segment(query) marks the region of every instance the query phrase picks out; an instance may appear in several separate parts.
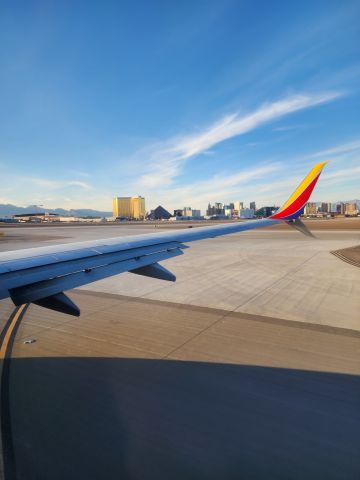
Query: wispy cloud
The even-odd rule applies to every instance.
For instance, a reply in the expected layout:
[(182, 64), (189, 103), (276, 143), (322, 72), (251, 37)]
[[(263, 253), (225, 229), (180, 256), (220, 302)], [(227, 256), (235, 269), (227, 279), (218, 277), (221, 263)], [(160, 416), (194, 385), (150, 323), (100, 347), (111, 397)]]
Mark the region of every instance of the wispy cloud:
[(299, 129), (301, 126), (296, 125), (292, 126), (288, 125), (290, 126), (281, 126), (273, 128), (273, 131), (276, 132), (285, 132)]
[(69, 182), (65, 182), (64, 186), (77, 186), (83, 189), (87, 190), (91, 190), (92, 188), (92, 186), (87, 183), (80, 181), (67, 181)]
[(88, 172), (86, 172), (78, 170), (70, 170), (70, 172), (69, 173), (76, 176), (84, 177), (88, 177), (90, 176)]
[(151, 155), (151, 162), (147, 172), (140, 177), (139, 185), (145, 187), (153, 187), (170, 185), (175, 177), (179, 175), (182, 167), (188, 159), (206, 151), (224, 141), (251, 131), (265, 124), (295, 112), (330, 102), (343, 95), (341, 92), (330, 92), (317, 94), (301, 94), (290, 96), (278, 101), (264, 104), (256, 110), (241, 117), (237, 112), (227, 116), (197, 134), (174, 138), (156, 146)]
[(308, 158), (317, 158), (335, 156), (346, 154), (360, 150), (360, 140), (355, 140), (355, 141), (339, 145), (310, 155), (308, 155)]
[(360, 174), (360, 166), (356, 167), (348, 168), (329, 173), (326, 173), (322, 175), (324, 181), (332, 180), (343, 179), (358, 177)]
[[(214, 176), (205, 180), (190, 181), (184, 186), (164, 186), (160, 188), (147, 190), (153, 201), (168, 205), (171, 198), (173, 208), (183, 206), (187, 204), (203, 210), (205, 205), (210, 201), (218, 201), (225, 202), (237, 200), (248, 202), (256, 199), (258, 207), (265, 204), (281, 204), (297, 186), (302, 178), (313, 165), (313, 160), (308, 164), (306, 160), (323, 155), (323, 152), (315, 152), (303, 157), (295, 158), (291, 170), (287, 169), (289, 163), (274, 162), (248, 169)], [(354, 139), (353, 141), (324, 150), (327, 154), (331, 152), (341, 153), (341, 157), (336, 158), (323, 173), (314, 197), (319, 199), (324, 198), (334, 199), (339, 191), (333, 188), (340, 188), (344, 181), (360, 178), (360, 167), (357, 160), (357, 152), (360, 148), (360, 141)], [(347, 159), (346, 170), (342, 167), (344, 159)]]
[(89, 184), (81, 181), (67, 181), (53, 180), (41, 178), (31, 178), (30, 176), (27, 180), (40, 187), (53, 190), (62, 189), (69, 187), (78, 187), (85, 190), (90, 190), (93, 188)]
[(188, 187), (182, 187), (172, 190), (176, 192), (189, 192), (191, 191), (195, 193), (197, 198), (205, 194), (207, 199), (211, 198), (216, 191), (216, 196), (225, 190), (228, 194), (230, 188), (239, 186), (252, 180), (261, 178), (280, 169), (280, 164), (269, 164), (271, 165), (260, 166), (249, 170), (245, 170), (234, 173), (234, 172), (230, 175), (216, 175), (207, 180), (200, 181), (193, 183)]
[[(208, 179), (191, 182), (184, 186), (172, 187), (157, 189), (151, 192), (151, 197), (154, 204), (164, 204), (173, 208), (179, 208), (189, 204), (194, 208), (198, 208), (203, 210), (204, 206), (210, 201), (225, 201), (244, 200), (243, 195), (249, 190), (253, 190), (253, 183), (259, 180), (268, 178), (271, 174), (280, 170), (281, 165), (276, 163), (259, 166), (252, 169), (243, 170), (226, 175), (215, 175)], [(171, 200), (171, 205), (168, 204)]]

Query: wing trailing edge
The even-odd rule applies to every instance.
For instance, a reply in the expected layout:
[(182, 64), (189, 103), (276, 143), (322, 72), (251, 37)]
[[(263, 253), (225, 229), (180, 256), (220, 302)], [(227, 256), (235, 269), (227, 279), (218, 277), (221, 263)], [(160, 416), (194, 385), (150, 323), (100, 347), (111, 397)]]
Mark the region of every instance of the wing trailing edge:
[[(54, 276), (51, 270), (47, 272), (48, 279), (23, 284), (24, 281), (22, 277), (17, 275), (13, 281), (17, 280), (17, 286), (9, 289), (9, 294), (15, 305), (18, 306), (25, 303), (34, 303), (46, 298), (50, 300), (46, 303), (50, 305), (51, 300), (59, 293), (71, 289), (121, 273), (134, 271), (134, 273), (174, 281), (174, 275), (159, 265), (157, 266), (157, 262), (169, 259), (182, 254), (182, 249), (187, 247), (179, 242), (173, 242), (171, 243), (157, 244), (155, 249), (150, 254), (147, 249), (145, 254), (140, 251), (132, 254), (132, 257), (125, 260), (106, 259), (106, 255), (103, 255), (101, 265), (97, 265), (98, 256), (94, 258), (94, 266), (79, 270), (77, 266), (73, 268), (72, 273), (67, 273), (66, 275)], [(71, 271), (71, 266), (72, 260), (67, 260), (67, 269)], [(143, 268), (151, 266), (151, 268)]]

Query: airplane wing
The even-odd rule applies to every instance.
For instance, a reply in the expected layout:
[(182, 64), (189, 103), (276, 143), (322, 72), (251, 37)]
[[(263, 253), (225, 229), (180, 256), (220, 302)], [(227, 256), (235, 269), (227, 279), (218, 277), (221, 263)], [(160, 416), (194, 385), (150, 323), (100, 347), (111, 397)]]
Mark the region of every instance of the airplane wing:
[(100, 240), (26, 249), (0, 253), (0, 299), (10, 297), (15, 305), (32, 303), (68, 314), (79, 316), (81, 310), (62, 292), (123, 272), (129, 272), (175, 282), (176, 277), (158, 262), (183, 254), (183, 250), (188, 248), (185, 243), (254, 229), (285, 222), (307, 235), (311, 235), (299, 218), (313, 190), (323, 168), (327, 162), (316, 164), (283, 206), (270, 217), (263, 219), (190, 229)]

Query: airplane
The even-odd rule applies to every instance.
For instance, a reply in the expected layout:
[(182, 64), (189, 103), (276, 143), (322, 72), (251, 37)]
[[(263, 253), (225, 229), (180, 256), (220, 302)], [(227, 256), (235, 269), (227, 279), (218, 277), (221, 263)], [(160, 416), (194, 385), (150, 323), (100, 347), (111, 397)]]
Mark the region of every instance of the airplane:
[(284, 222), (308, 236), (313, 236), (299, 218), (305, 207), (324, 167), (329, 162), (323, 162), (314, 166), (287, 201), (274, 214), (267, 218), (223, 225), (209, 226), (200, 228), (113, 238), (101, 240), (87, 241), (51, 246), (31, 248), (0, 253), (0, 299), (10, 298), (16, 306), (31, 303), (50, 309), (75, 316), (80, 316), (80, 308), (63, 292), (68, 290), (124, 272), (128, 272), (169, 281), (176, 281), (176, 276), (158, 262), (181, 255), (185, 249), (189, 247), (184, 243), (265, 227)]

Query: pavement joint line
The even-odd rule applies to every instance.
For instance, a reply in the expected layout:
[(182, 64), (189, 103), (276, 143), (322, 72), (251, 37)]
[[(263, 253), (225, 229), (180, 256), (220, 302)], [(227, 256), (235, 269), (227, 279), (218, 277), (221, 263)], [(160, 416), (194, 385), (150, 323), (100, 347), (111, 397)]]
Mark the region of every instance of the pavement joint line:
[(172, 355), (177, 351), (181, 349), (190, 342), (191, 342), (205, 332), (209, 330), (228, 316), (234, 312), (232, 311), (228, 311), (223, 315), (219, 318), (214, 321), (214, 322), (207, 326), (199, 332), (198, 332), (190, 338), (166, 354), (166, 355), (160, 358), (163, 360), (168, 358)]
[[(70, 333), (61, 329), (65, 325), (74, 323), (74, 319), (70, 318), (69, 320), (66, 320), (58, 324), (51, 326), (47, 327), (43, 327), (39, 326), (40, 330), (33, 335), (36, 336), (40, 336), (46, 332), (50, 330), (56, 331), (70, 335)], [(101, 340), (101, 339), (86, 335), (78, 335), (82, 338), (86, 338), (89, 339), (94, 340), (100, 343), (109, 343), (115, 346), (127, 346), (121, 343), (109, 342), (105, 340)], [(132, 346), (133, 349), (138, 351), (141, 353), (149, 354), (154, 354), (154, 352), (136, 347)], [(88, 314), (84, 314), (81, 319), (84, 319), (95, 312), (89, 312)], [(101, 311), (104, 312), (112, 308), (113, 306), (108, 307), (110, 308), (105, 308)], [(27, 338), (27, 335), (22, 335), (19, 339)], [(124, 301), (124, 303), (131, 301), (131, 296), (129, 299)]]
[[(179, 350), (199, 336), (205, 332), (209, 330), (221, 321), (233, 313), (235, 313), (238, 309), (242, 307), (255, 298), (260, 295), (267, 291), (271, 287), (267, 286), (259, 292), (245, 302), (240, 304), (233, 309), (228, 311), (222, 316), (209, 325), (179, 346), (174, 349), (167, 354), (161, 359), (165, 359), (172, 355)], [(303, 261), (295, 267), (285, 274), (275, 282), (272, 286), (283, 280), (288, 275), (295, 272), (301, 268), (305, 264), (309, 261), (313, 259), (319, 252), (315, 252), (311, 257)]]
[(275, 286), (282, 281), (289, 275), (295, 273), (301, 269), (306, 263), (312, 260), (315, 256), (319, 254), (318, 250), (310, 257), (303, 261), (301, 263), (294, 267), (279, 278), (269, 286), (269, 285), (265, 287), (259, 292), (253, 295), (253, 296), (237, 306), (235, 308), (233, 311), (237, 311), (239, 308), (243, 307), (254, 300), (256, 298), (263, 294)]
[[(189, 339), (182, 344), (171, 351), (161, 359), (165, 359), (174, 354), (174, 353), (182, 348), (190, 342), (191, 342), (196, 338), (203, 334), (205, 332), (209, 330), (227, 317), (236, 312), (236, 311), (241, 305), (240, 305), (226, 312), (219, 318), (199, 332), (194, 335)], [(261, 293), (270, 287), (265, 287), (265, 289), (261, 292), (259, 293)], [(296, 266), (299, 267), (309, 259), (308, 259), (300, 265)], [(283, 278), (288, 274), (285, 274), (282, 278), (277, 281), (279, 281)], [(316, 255), (315, 253), (311, 258)], [(246, 301), (245, 304), (247, 303)]]
[[(146, 299), (151, 297), (147, 297), (153, 294), (164, 289), (163, 285), (158, 287), (156, 287), (150, 291), (140, 295), (140, 298)], [(196, 281), (197, 278), (203, 278), (204, 276), (204, 272), (199, 272), (194, 274), (191, 278), (191, 280)], [(176, 285), (181, 285), (188, 282), (190, 280), (187, 278), (182, 279), (184, 280), (176, 280)], [(215, 267), (210, 270), (210, 269), (206, 271), (206, 275), (211, 274), (218, 272), (218, 267)], [(240, 258), (245, 262), (249, 262), (248, 258), (242, 257)], [(226, 266), (232, 266), (232, 263), (230, 263)], [(171, 288), (171, 285), (170, 285), (165, 288)]]
[[(179, 346), (175, 348), (166, 354), (166, 355), (160, 358), (165, 359), (166, 359), (173, 355), (176, 352), (180, 350), (189, 343), (201, 335), (205, 332), (209, 331), (213, 327), (217, 325), (217, 324), (233, 314), (233, 313), (237, 313), (236, 311), (238, 307), (236, 307), (235, 310), (228, 311), (218, 319), (216, 320), (212, 323), (199, 332), (198, 332)], [(291, 346), (291, 350), (300, 352), (304, 352), (304, 350), (292, 347)], [(325, 357), (329, 355), (326, 354), (321, 354)], [(274, 343), (273, 346), (276, 347), (276, 343)]]
[[(138, 297), (146, 299), (148, 298), (147, 296), (157, 292), (160, 290), (164, 289), (163, 285), (158, 287), (154, 287), (151, 291), (144, 293), (143, 294)], [(198, 271), (200, 272), (194, 274), (192, 278), (192, 280), (196, 280), (196, 278), (203, 278), (204, 276), (204, 272)], [(182, 280), (176, 280), (176, 285), (182, 285), (183, 283), (187, 283), (189, 279), (186, 278)], [(210, 274), (215, 273), (218, 271), (218, 267), (215, 267), (210, 270), (207, 270), (206, 274)], [(241, 260), (249, 262), (249, 258), (245, 255), (241, 254)], [(225, 242), (226, 238), (221, 238), (220, 236), (219, 240), (224, 240)], [(228, 266), (232, 266), (232, 263), (229, 263)], [(171, 287), (171, 285), (170, 284), (167, 288)], [(242, 232), (245, 233), (250, 233), (248, 232)], [(132, 273), (130, 272), (125, 272), (128, 273)]]
[[(184, 310), (190, 310), (200, 312), (209, 312), (213, 314), (220, 315), (230, 314), (240, 318), (244, 318), (255, 322), (268, 323), (285, 326), (291, 328), (297, 328), (323, 332), (336, 335), (343, 335), (358, 338), (360, 337), (360, 331), (352, 329), (322, 324), (318, 324), (309, 322), (279, 318), (275, 318), (267, 315), (261, 315), (233, 310), (227, 310), (222, 308), (218, 308), (195, 305), (196, 304), (187, 304), (175, 302), (133, 296), (129, 296), (113, 293), (106, 293), (101, 291), (81, 290), (81, 294), (100, 297), (108, 298), (112, 297), (119, 298), (125, 303), (129, 302), (154, 304), (169, 308), (174, 308)], [(124, 301), (124, 297), (126, 297), (127, 301)]]
[(0, 478), (10, 480), (16, 478), (13, 451), (11, 429), (11, 423), (9, 405), (9, 364), (11, 351), (13, 343), (19, 324), (27, 310), (28, 304), (23, 304), (13, 310), (0, 335), (0, 352), (1, 372), (0, 376), (1, 380), (0, 389), (1, 396), (0, 401), (0, 422), (1, 426), (0, 445)]
[[(39, 324), (31, 324), (39, 328), (40, 330), (33, 335), (43, 334), (46, 331), (56, 329), (61, 327), (64, 325), (71, 323), (76, 322), (76, 319), (72, 318), (69, 318), (71, 319), (61, 321), (61, 322), (57, 323), (54, 325), (48, 326), (46, 327)], [(96, 311), (91, 311), (87, 313), (81, 315), (82, 320), (95, 313), (97, 313), (97, 309)], [(105, 312), (109, 309), (113, 307), (111, 306), (108, 307), (101, 310), (101, 312)], [(29, 336), (25, 335), (20, 335), (19, 339), (27, 338)], [(30, 306), (32, 304), (29, 304), (29, 308)], [(1, 361), (1, 356), (0, 359)]]
[[(299, 268), (308, 261), (315, 257), (319, 253), (317, 250), (311, 257), (306, 259), (289, 271), (287, 272), (280, 278), (274, 282), (274, 285), (280, 281), (284, 278), (290, 273), (294, 272), (298, 268)], [(163, 285), (158, 287), (156, 287), (150, 291), (142, 294), (138, 297), (146, 299), (151, 298), (150, 296), (159, 291), (164, 289)], [(255, 298), (259, 295), (265, 292), (270, 286), (266, 286), (262, 291), (256, 294), (244, 303), (238, 305), (235, 310), (239, 308)], [(196, 280), (196, 278), (200, 278), (204, 276), (204, 272), (200, 272), (197, 274), (193, 275), (192, 280)], [(184, 280), (177, 280), (176, 283), (177, 285), (181, 285), (185, 282), (188, 282), (189, 279), (185, 278)], [(212, 274), (218, 270), (217, 266), (212, 269), (207, 271), (206, 274)], [(241, 256), (241, 260), (251, 262), (251, 260), (245, 256)], [(166, 287), (170, 288), (171, 286)]]
[(16, 324), (24, 310), (27, 305), (28, 304), (22, 304), (17, 310), (6, 330), (5, 335), (1, 343), (0, 352), (0, 360), (4, 360), (6, 355), (7, 349), (11, 336)]
[[(114, 342), (106, 340), (105, 340), (91, 336), (90, 335), (78, 334), (78, 337), (81, 338), (87, 339), (104, 344), (107, 344), (112, 345), (117, 347), (122, 346), (120, 347), (125, 347), (129, 346), (125, 344), (120, 342)], [(145, 350), (138, 347), (136, 347), (132, 345), (131, 348), (139, 352), (147, 354), (153, 354), (155, 353), (149, 350)], [(59, 332), (64, 333), (67, 335), (71, 335), (71, 333), (60, 329), (61, 328), (55, 328), (55, 330)]]

